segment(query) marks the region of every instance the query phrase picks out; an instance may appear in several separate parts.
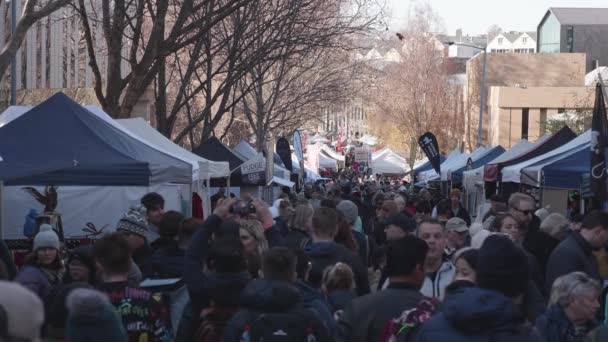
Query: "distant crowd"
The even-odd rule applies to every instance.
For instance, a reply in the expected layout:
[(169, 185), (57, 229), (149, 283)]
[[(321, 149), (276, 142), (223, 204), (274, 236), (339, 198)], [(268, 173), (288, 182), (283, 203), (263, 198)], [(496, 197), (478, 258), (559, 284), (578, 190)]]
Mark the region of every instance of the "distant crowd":
[(403, 183), (395, 181), (358, 180), (345, 176), (327, 184), (306, 184), (299, 194), (285, 188), (273, 204), (246, 195), (239, 199), (222, 189), (212, 197), (212, 213), (203, 221), (164, 209), (164, 199), (157, 193), (148, 193), (116, 223), (115, 232), (102, 236), (91, 245), (66, 250), (52, 226), (43, 223), (32, 241), (32, 249), (24, 265), (15, 265), (3, 241), (0, 247), (0, 341), (173, 341), (236, 342), (259, 341), (376, 341), (380, 342), (503, 341), (580, 342), (608, 341), (605, 282), (608, 278), (608, 212), (563, 215), (539, 208), (531, 195), (515, 192), (507, 198), (492, 196), (490, 209), (473, 218), (462, 204), (463, 194), (455, 188), (446, 196), (424, 189), (415, 193)]

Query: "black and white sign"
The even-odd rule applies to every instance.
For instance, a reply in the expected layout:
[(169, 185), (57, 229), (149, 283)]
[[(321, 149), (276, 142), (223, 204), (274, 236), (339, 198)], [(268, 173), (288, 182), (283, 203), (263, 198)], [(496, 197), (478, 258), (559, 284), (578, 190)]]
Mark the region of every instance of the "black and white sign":
[(437, 174), (440, 174), (440, 157), (437, 139), (432, 133), (426, 132), (418, 139), (418, 143), (421, 148), (424, 152)]

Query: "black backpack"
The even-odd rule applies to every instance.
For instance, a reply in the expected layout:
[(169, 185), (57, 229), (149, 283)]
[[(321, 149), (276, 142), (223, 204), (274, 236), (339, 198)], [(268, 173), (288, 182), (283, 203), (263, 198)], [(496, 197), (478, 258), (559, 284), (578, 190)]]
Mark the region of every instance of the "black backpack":
[(312, 315), (305, 309), (298, 309), (285, 312), (275, 313), (263, 313), (258, 315), (248, 324), (243, 327), (243, 332), (240, 339), (241, 342), (289, 342), (293, 341), (312, 342), (319, 340), (315, 326), (312, 321)]

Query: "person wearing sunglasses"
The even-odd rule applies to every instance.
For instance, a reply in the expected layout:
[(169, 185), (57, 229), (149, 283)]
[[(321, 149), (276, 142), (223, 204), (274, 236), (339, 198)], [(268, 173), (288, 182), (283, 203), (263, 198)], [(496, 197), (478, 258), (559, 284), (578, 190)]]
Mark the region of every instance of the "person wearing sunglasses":
[(533, 215), (536, 209), (535, 200), (529, 195), (522, 193), (513, 193), (508, 200), (509, 212), (518, 222), (522, 237), (522, 247), (536, 257), (539, 262), (542, 272), (545, 272), (549, 257), (554, 249), (560, 242), (544, 232), (540, 230), (540, 219)]
[(550, 290), (555, 280), (562, 275), (577, 271), (583, 272), (593, 279), (601, 280), (597, 260), (594, 255), (593, 251), (605, 246), (608, 241), (608, 213), (596, 211), (589, 214), (583, 219), (581, 232), (573, 232), (563, 241), (558, 245), (551, 255), (548, 262), (545, 283), (546, 289)]

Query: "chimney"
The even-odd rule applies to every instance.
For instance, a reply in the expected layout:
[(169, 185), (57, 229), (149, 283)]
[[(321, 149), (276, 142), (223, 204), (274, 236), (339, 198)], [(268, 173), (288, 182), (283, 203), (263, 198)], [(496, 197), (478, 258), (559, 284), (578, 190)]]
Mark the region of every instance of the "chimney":
[(462, 40), (462, 28), (461, 30), (460, 28), (456, 30), (456, 42), (461, 42)]

